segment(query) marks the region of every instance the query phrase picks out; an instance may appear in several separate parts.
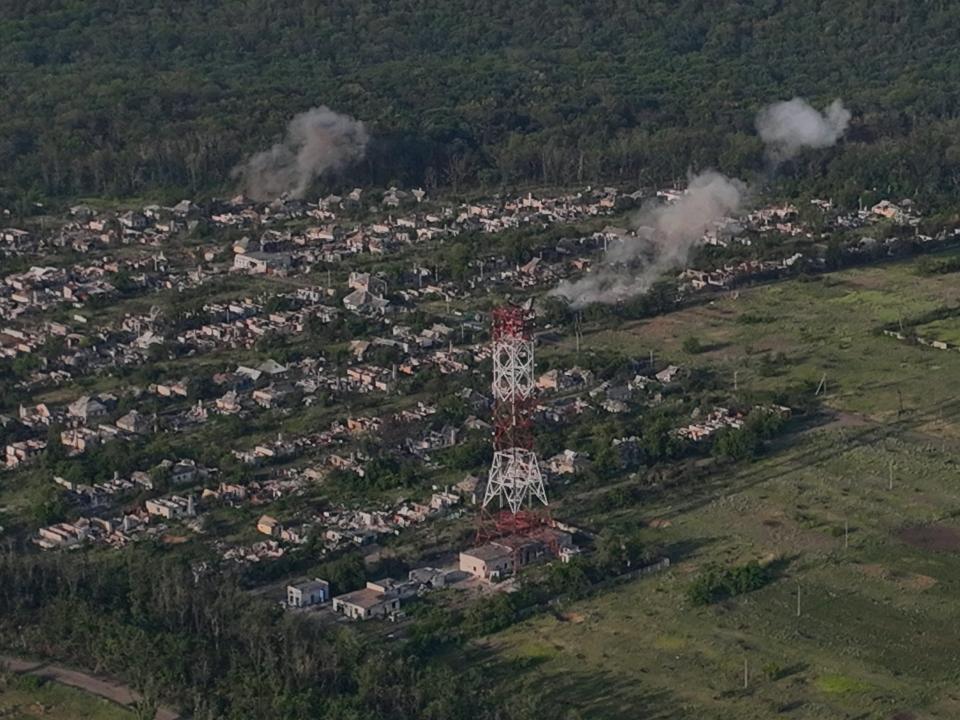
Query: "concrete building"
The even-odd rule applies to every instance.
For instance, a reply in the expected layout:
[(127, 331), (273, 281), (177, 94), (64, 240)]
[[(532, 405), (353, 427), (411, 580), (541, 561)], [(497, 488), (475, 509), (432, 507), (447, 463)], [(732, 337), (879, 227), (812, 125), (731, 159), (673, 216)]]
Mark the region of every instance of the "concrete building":
[(573, 546), (571, 533), (552, 527), (541, 527), (528, 536), (512, 536), (500, 538), (495, 541), (460, 553), (460, 570), (483, 580), (496, 581), (531, 564), (562, 556), (563, 549)]
[(170, 482), (174, 485), (184, 485), (189, 484), (199, 479), (202, 473), (194, 460), (190, 459), (183, 459), (172, 465), (170, 471)]
[(498, 579), (512, 572), (513, 563), (512, 552), (509, 547), (496, 543), (491, 543), (461, 552), (459, 558), (459, 564), (460, 570), (469, 573), (478, 578), (486, 580), (493, 580)]
[(6, 457), (5, 463), (8, 468), (14, 468), (32, 459), (41, 453), (46, 447), (46, 442), (38, 439), (29, 439), (8, 444), (5, 449)]
[(257, 530), (261, 533), (272, 537), (279, 536), (282, 530), (282, 526), (281, 523), (271, 516), (264, 515), (257, 521)]
[(333, 598), (333, 610), (355, 620), (364, 620), (372, 618), (385, 618), (400, 610), (400, 597), (392, 591), (383, 592), (381, 583), (369, 582), (365, 588)]
[(69, 416), (77, 418), (85, 422), (88, 422), (105, 417), (108, 413), (108, 408), (101, 402), (97, 399), (88, 396), (84, 396), (68, 405), (67, 412)]
[(451, 573), (445, 570), (429, 567), (425, 567), (409, 571), (408, 577), (409, 579), (408, 584), (417, 589), (440, 589), (446, 587), (450, 579)]
[(116, 422), (116, 426), (126, 432), (133, 434), (148, 434), (152, 430), (153, 424), (153, 420), (149, 417), (142, 414), (135, 410), (131, 410), (130, 412), (120, 418)]
[(234, 269), (248, 272), (252, 274), (267, 274), (284, 272), (292, 266), (292, 256), (287, 253), (267, 253), (255, 252), (234, 255)]
[(150, 499), (145, 502), (145, 508), (148, 514), (165, 518), (166, 519), (178, 519), (184, 517), (191, 517), (196, 514), (193, 504), (192, 498), (186, 498), (176, 495), (165, 498), (160, 498)]
[(314, 580), (287, 586), (287, 605), (290, 607), (302, 608), (326, 602), (330, 599), (330, 587), (328, 582), (320, 579), (314, 579)]
[(75, 523), (61, 523), (47, 527), (40, 528), (37, 535), (33, 542), (43, 549), (48, 549), (70, 547), (77, 545), (86, 539), (89, 535), (89, 521), (82, 518)]

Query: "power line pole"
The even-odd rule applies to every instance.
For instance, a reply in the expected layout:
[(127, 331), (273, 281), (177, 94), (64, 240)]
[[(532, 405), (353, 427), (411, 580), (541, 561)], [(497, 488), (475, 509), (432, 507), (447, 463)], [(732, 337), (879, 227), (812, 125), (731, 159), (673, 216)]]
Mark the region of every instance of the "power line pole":
[(796, 611), (796, 616), (799, 618), (801, 615), (801, 588), (799, 580), (797, 582)]

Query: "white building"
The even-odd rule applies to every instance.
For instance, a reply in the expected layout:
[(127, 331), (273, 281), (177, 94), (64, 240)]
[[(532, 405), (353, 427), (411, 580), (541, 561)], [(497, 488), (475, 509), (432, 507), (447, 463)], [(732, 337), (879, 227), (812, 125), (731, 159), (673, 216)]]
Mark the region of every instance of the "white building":
[(330, 599), (330, 587), (328, 582), (320, 579), (314, 579), (314, 580), (287, 586), (287, 605), (290, 607), (302, 608), (326, 602)]

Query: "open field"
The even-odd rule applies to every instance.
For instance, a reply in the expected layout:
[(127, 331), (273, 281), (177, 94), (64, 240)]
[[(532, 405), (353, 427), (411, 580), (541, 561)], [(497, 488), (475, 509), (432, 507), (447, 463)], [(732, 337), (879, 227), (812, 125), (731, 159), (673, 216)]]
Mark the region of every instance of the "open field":
[(7, 720), (33, 720), (38, 717), (48, 720), (130, 720), (134, 717), (133, 713), (107, 700), (93, 696), (78, 690), (54, 683), (46, 683), (27, 688), (23, 682), (14, 682), (12, 686), (0, 687), (0, 718)]
[(955, 346), (960, 345), (960, 318), (956, 317), (949, 317), (917, 326), (914, 329), (919, 337), (932, 341), (941, 341)]
[[(897, 416), (902, 395), (904, 410), (930, 408), (952, 397), (954, 384), (960, 380), (960, 365), (950, 353), (906, 345), (875, 333), (879, 326), (941, 307), (960, 303), (960, 286), (953, 275), (919, 276), (910, 261), (878, 267), (858, 269), (802, 280), (793, 280), (736, 291), (709, 303), (648, 320), (627, 323), (617, 330), (602, 329), (584, 332), (584, 348), (624, 350), (645, 358), (652, 349), (658, 356), (677, 362), (707, 365), (732, 378), (735, 371), (742, 390), (780, 388), (803, 382), (815, 385), (826, 375), (827, 407), (864, 414), (878, 422)], [(683, 340), (693, 336), (699, 339), (706, 352), (694, 356), (682, 351)]]
[[(960, 717), (960, 694), (955, 685), (959, 635), (951, 619), (960, 584), (960, 485), (957, 481), (960, 355), (905, 344), (873, 334), (877, 325), (956, 301), (960, 291), (952, 277), (920, 278), (907, 263), (888, 267), (856, 270), (808, 282), (794, 281), (742, 291), (739, 295), (610, 332), (596, 332), (586, 341), (595, 347), (629, 344), (639, 356), (652, 348), (670, 360), (712, 366), (724, 374), (739, 370), (740, 388), (775, 388), (827, 377), (827, 416), (819, 426), (786, 439), (762, 460), (719, 471), (670, 493), (605, 515), (593, 510), (571, 520), (597, 525), (616, 520), (643, 524), (645, 541), (670, 548), (676, 562), (668, 573), (628, 583), (573, 603), (476, 643), (474, 659), (517, 691), (544, 692), (556, 717), (748, 720), (775, 717), (921, 720)], [(697, 571), (710, 564), (727, 567), (751, 560), (766, 562), (779, 558), (777, 580), (760, 590), (706, 607), (693, 606), (685, 593)], [(683, 338), (696, 335), (710, 350), (694, 357), (682, 352)], [(786, 358), (774, 363), (760, 359), (778, 352)], [(565, 508), (576, 508), (575, 498), (565, 498)]]

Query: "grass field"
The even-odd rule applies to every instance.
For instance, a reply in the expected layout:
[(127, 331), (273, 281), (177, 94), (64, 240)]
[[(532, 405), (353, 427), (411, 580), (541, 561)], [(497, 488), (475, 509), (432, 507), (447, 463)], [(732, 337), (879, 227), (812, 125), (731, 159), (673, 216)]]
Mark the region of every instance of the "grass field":
[[(958, 480), (960, 355), (900, 343), (873, 333), (878, 325), (955, 301), (960, 289), (950, 277), (919, 278), (908, 263), (750, 289), (705, 306), (589, 336), (591, 346), (628, 346), (640, 355), (652, 348), (665, 359), (714, 366), (721, 372), (739, 371), (739, 383), (769, 389), (827, 376), (826, 416), (820, 426), (792, 436), (760, 461), (717, 472), (701, 481), (612, 515), (570, 518), (598, 527), (615, 520), (640, 523), (647, 542), (673, 548), (674, 565), (667, 573), (631, 582), (558, 609), (476, 643), (474, 660), (505, 680), (510, 690), (545, 693), (545, 717), (751, 720), (755, 718), (916, 720), (960, 717), (960, 694), (955, 685), (960, 634), (951, 620), (960, 585), (960, 484)], [(758, 591), (707, 607), (692, 606), (685, 593), (696, 573), (707, 564), (729, 565), (775, 558), (783, 568), (776, 581)], [(682, 352), (682, 341), (693, 334), (711, 349), (693, 358)], [(772, 372), (759, 359), (775, 352), (785, 355)], [(575, 516), (576, 500), (563, 503)]]
[[(740, 387), (761, 389), (783, 387), (799, 382), (818, 383), (825, 374), (829, 407), (865, 414), (876, 421), (896, 416), (902, 395), (905, 410), (930, 407), (951, 397), (953, 384), (960, 379), (960, 365), (950, 353), (909, 346), (875, 333), (878, 326), (960, 301), (960, 285), (953, 276), (920, 277), (910, 262), (821, 276), (806, 281), (794, 280), (739, 291), (712, 302), (649, 320), (628, 323), (616, 330), (603, 329), (584, 332), (584, 347), (632, 352), (645, 358), (652, 349), (658, 356), (676, 362), (706, 364), (731, 377), (737, 371)], [(693, 357), (682, 350), (683, 341), (692, 335), (698, 338), (707, 351)]]
[(950, 317), (917, 326), (914, 328), (918, 336), (928, 340), (945, 342), (955, 346), (960, 345), (960, 317)]
[(78, 690), (54, 683), (44, 683), (33, 686), (21, 681), (14, 681), (6, 686), (0, 684), (0, 717), (4, 720), (33, 720), (37, 718), (48, 720), (131, 720), (135, 717), (133, 713), (107, 700), (95, 697)]

